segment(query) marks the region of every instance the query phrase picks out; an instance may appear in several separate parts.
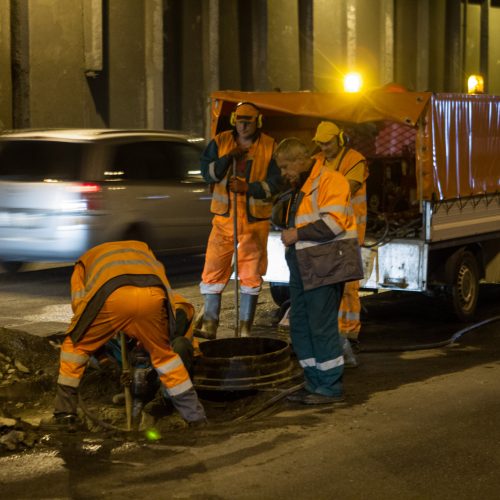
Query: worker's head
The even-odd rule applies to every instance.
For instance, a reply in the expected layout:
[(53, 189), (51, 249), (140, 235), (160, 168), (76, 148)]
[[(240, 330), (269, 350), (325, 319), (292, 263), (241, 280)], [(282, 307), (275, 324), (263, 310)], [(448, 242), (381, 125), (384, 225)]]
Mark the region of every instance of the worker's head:
[(257, 129), (262, 127), (262, 116), (258, 107), (254, 104), (250, 102), (239, 102), (236, 107), (230, 118), (231, 125), (235, 127), (238, 135), (245, 137), (252, 137), (257, 131)]
[(299, 139), (294, 137), (290, 137), (281, 141), (276, 148), (273, 155), (277, 165), (280, 169), (283, 178), (290, 183), (291, 186), (295, 186), (299, 182), (301, 174), (308, 171), (311, 167), (312, 163), (307, 146)]
[(334, 158), (345, 144), (346, 140), (344, 133), (335, 123), (327, 121), (322, 121), (318, 126), (313, 140), (320, 148), (324, 154), (327, 160)]

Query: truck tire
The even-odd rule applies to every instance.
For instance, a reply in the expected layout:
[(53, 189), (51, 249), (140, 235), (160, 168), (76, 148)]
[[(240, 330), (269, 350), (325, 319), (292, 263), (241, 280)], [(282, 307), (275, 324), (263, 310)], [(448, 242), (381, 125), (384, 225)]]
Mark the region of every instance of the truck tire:
[(454, 264), (453, 269), (450, 300), (455, 314), (459, 320), (466, 322), (470, 321), (474, 318), (479, 294), (479, 270), (477, 261), (473, 254), (466, 250), (458, 255)]
[(2, 266), (6, 273), (14, 274), (21, 270), (21, 269), (24, 265), (24, 262), (20, 261), (2, 261)]

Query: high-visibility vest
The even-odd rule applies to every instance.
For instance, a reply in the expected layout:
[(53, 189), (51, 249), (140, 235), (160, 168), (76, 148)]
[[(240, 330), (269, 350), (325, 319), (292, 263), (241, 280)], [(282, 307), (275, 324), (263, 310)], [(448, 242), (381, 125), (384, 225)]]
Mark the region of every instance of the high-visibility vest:
[(156, 258), (146, 243), (135, 241), (119, 241), (101, 244), (91, 249), (81, 256), (77, 262), (71, 280), (71, 285), (73, 317), (67, 331), (75, 342), (82, 336), (95, 318), (111, 293), (122, 286), (132, 286), (143, 287), (158, 286), (165, 290), (168, 300), (167, 305), (170, 331), (175, 331), (175, 314), (173, 294), (163, 266)]
[[(317, 160), (310, 173), (300, 190), (294, 221), (295, 228), (299, 228), (321, 220), (327, 225), (335, 236), (329, 241), (321, 241), (299, 240), (295, 243), (296, 254), (303, 284), (306, 290), (329, 284), (362, 279), (363, 273), (355, 218), (350, 201), (350, 191), (347, 180), (338, 172), (325, 168), (321, 161)], [(289, 208), (288, 219), (291, 214)]]
[(333, 160), (327, 163), (323, 153), (315, 154), (315, 159), (323, 162), (326, 167), (339, 172), (347, 178), (350, 170), (362, 162), (365, 162), (364, 174), (364, 178), (360, 188), (351, 196), (351, 203), (356, 219), (357, 224), (358, 236), (361, 245), (364, 241), (364, 237), (366, 228), (367, 216), (366, 181), (369, 174), (366, 164), (366, 160), (364, 156), (356, 150), (344, 147), (339, 152)]
[[(247, 176), (246, 181), (249, 183), (260, 182), (264, 191), (269, 195), (266, 199), (257, 199), (246, 193), (247, 203), (247, 211), (249, 215), (256, 219), (263, 220), (270, 218), (272, 210), (271, 190), (266, 180), (268, 173), (268, 168), (271, 161), (275, 145), (274, 139), (261, 132), (257, 139), (251, 146), (247, 155)], [(229, 193), (228, 180), (232, 175), (232, 168), (230, 167), (225, 177), (215, 184), (212, 196), (211, 209), (212, 213), (219, 215), (229, 215)], [(214, 139), (218, 147), (219, 158), (225, 155), (237, 146), (234, 136), (232, 131), (224, 131), (216, 136)]]

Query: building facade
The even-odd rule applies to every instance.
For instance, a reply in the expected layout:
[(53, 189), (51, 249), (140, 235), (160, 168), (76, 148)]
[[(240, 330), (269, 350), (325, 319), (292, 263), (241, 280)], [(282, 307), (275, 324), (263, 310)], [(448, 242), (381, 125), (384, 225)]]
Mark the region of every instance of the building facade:
[(367, 89), (395, 82), (412, 90), (465, 91), (467, 74), (478, 73), (484, 75), (487, 92), (500, 94), (500, 42), (494, 29), (500, 24), (500, 11), (495, 0), (113, 0), (0, 0), (0, 129), (50, 127), (169, 128), (207, 134), (206, 120), (210, 92), (218, 89), (251, 90), (340, 90), (345, 72), (356, 71), (362, 73)]

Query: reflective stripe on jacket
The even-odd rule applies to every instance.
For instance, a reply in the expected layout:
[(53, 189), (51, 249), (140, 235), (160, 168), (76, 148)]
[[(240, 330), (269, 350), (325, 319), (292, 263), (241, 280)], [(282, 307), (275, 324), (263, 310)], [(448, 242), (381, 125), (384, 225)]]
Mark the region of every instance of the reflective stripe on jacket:
[(298, 204), (295, 216), (295, 227), (299, 228), (317, 221), (322, 220), (335, 236), (332, 240), (324, 242), (300, 240), (295, 243), (297, 259), (305, 291), (325, 285), (361, 279), (363, 275), (363, 271), (355, 219), (350, 201), (350, 192), (348, 183), (343, 175), (335, 171), (323, 168), (321, 161), (316, 161), (309, 176), (300, 190)]
[[(267, 182), (268, 168), (271, 161), (275, 145), (275, 140), (265, 134), (260, 133), (257, 139), (252, 145), (248, 153), (247, 168), (247, 176), (246, 180), (248, 183), (259, 182), (266, 196), (264, 199), (259, 199), (252, 196), (247, 193), (247, 211), (249, 215), (258, 220), (269, 219), (271, 215), (272, 207), (272, 196), (275, 194)], [(212, 214), (221, 215), (229, 215), (229, 197), (228, 178), (232, 176), (231, 165), (222, 180), (216, 177), (214, 163), (212, 162), (209, 166), (210, 177), (215, 181), (211, 207)], [(232, 131), (226, 131), (217, 135), (214, 140), (217, 144), (219, 157), (226, 155), (237, 146), (234, 136)]]
[(66, 333), (71, 335), (73, 342), (77, 342), (91, 324), (104, 303), (111, 293), (122, 286), (128, 286), (146, 287), (157, 286), (162, 288), (166, 291), (168, 298), (168, 315), (171, 331), (175, 331), (175, 312), (171, 306), (173, 302), (172, 291), (163, 266), (155, 257), (153, 253), (145, 243), (137, 241), (121, 241), (101, 244), (89, 250), (77, 260), (71, 279), (71, 285), (73, 317)]
[[(360, 188), (351, 196), (351, 203), (356, 219), (358, 234), (358, 240), (361, 245), (364, 241), (367, 217), (366, 180), (369, 174), (365, 157), (356, 150), (348, 148), (342, 148), (335, 159), (328, 164), (328, 168), (338, 171), (349, 180), (349, 171), (363, 161), (365, 166), (364, 171), (364, 178)], [(318, 160), (325, 162), (325, 158), (323, 152), (314, 156)]]

